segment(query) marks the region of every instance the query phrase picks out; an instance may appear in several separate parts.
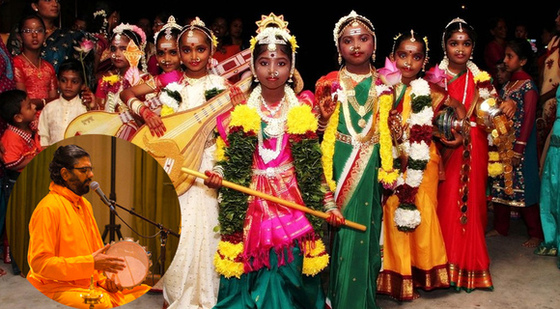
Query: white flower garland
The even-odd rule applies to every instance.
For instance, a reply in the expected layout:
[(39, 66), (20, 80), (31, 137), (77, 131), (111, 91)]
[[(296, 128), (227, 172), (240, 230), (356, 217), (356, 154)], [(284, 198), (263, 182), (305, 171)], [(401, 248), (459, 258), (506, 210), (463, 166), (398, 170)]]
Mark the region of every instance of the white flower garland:
[[(407, 139), (400, 149), (408, 154), (409, 159), (422, 164), (424, 169), (415, 169), (411, 167), (406, 169), (406, 180), (403, 171), (404, 167), (401, 168), (401, 172), (397, 180), (397, 192), (402, 189), (404, 184), (410, 186), (416, 192), (409, 199), (415, 202), (417, 189), (422, 182), (425, 167), (430, 158), (430, 142), (414, 140), (410, 143)], [(432, 125), (433, 111), (431, 104), (430, 88), (428, 82), (423, 79), (416, 79), (410, 83), (411, 88), (412, 112), (407, 122), (410, 128), (418, 126), (427, 128)], [(400, 204), (395, 211), (394, 216), (394, 221), (400, 231), (413, 231), (421, 222), (421, 214), (414, 204), (410, 203), (404, 203), (400, 199)], [(421, 98), (429, 97), (430, 104), (425, 104), (418, 112), (414, 112), (414, 106)], [(393, 157), (397, 159), (397, 146), (393, 147)]]
[[(281, 117), (273, 118), (268, 117), (263, 114), (260, 107), (262, 95), (262, 89), (260, 83), (251, 93), (247, 101), (247, 106), (256, 110), (262, 120), (269, 120), (266, 122), (274, 126), (281, 126), (285, 127), (286, 120), (290, 109), (300, 104), (296, 95), (292, 88), (287, 85), (284, 88), (284, 97), (288, 104), (288, 109)], [(266, 164), (267, 163), (277, 158), (280, 153), (281, 149), (280, 145), (284, 137), (284, 129), (282, 132), (277, 138), (276, 146), (274, 150), (265, 148), (263, 141), (263, 130), (259, 130), (258, 135), (258, 151), (260, 156)]]
[(183, 89), (183, 85), (177, 82), (171, 82), (165, 87), (164, 87), (160, 93), (159, 99), (163, 105), (167, 106), (173, 110), (173, 112), (177, 112), (179, 108), (179, 106), (182, 100), (178, 101), (177, 99), (170, 95), (170, 93), (175, 93), (180, 96), (181, 96), (181, 90)]

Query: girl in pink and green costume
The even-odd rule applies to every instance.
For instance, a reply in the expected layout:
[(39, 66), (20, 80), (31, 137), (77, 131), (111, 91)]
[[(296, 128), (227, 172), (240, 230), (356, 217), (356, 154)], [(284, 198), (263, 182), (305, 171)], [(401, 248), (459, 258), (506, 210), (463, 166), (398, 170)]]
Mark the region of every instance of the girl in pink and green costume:
[(329, 258), (320, 235), (322, 220), (286, 206), (221, 186), (222, 179), (316, 210), (324, 210), (326, 206), (335, 207), (323, 176), (320, 147), (317, 132), (318, 126), (317, 117), (312, 108), (314, 97), (310, 91), (298, 91), (297, 83), (291, 88), (294, 68), (296, 41), (287, 28), (282, 16), (271, 14), (258, 21), (257, 35), (251, 41), (251, 69), (258, 84), (254, 85), (246, 101), (243, 93), (232, 97), (235, 107), (231, 112), (218, 118), (218, 163), (205, 182), (208, 186), (220, 188), (219, 230), (222, 236), (213, 262), (221, 277), (217, 306), (213, 308), (325, 308), (325, 299), (319, 274), (328, 264)]

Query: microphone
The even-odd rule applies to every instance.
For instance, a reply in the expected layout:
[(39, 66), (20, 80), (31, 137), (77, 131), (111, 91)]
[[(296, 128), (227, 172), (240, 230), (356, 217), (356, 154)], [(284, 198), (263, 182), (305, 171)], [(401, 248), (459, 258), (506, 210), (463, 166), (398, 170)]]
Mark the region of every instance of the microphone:
[(112, 208), (113, 208), (112, 202), (107, 198), (101, 189), (98, 183), (99, 182), (93, 181), (90, 184), (90, 189), (94, 190), (99, 196), (101, 199), (103, 203)]

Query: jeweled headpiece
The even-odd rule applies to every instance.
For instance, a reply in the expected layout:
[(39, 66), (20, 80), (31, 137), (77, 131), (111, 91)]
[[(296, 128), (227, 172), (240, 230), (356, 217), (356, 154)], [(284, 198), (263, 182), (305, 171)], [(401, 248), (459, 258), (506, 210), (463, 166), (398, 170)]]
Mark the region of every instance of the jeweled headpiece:
[[(353, 9), (348, 15), (344, 16), (336, 23), (333, 31), (333, 35), (337, 51), (340, 51), (339, 46), (339, 42), (340, 37), (347, 27), (352, 26), (356, 26), (359, 24), (363, 25), (375, 39), (375, 29), (373, 25), (370, 20), (363, 16), (357, 14)], [(343, 24), (347, 24), (343, 27), (342, 26)], [(349, 21), (352, 20), (352, 22)]]
[(173, 29), (177, 29), (181, 32), (182, 28), (183, 27), (176, 23), (176, 19), (172, 14), (168, 19), (167, 21), (158, 32), (154, 34), (154, 42), (157, 42), (158, 37), (161, 32), (165, 33), (165, 37), (168, 41), (172, 38), (171, 31)]
[(218, 38), (214, 35), (213, 31), (206, 27), (204, 22), (197, 16), (191, 21), (189, 25), (185, 25), (182, 29), (181, 33), (178, 37), (178, 45), (180, 45), (179, 42), (180, 39), (186, 32), (189, 37), (193, 36), (193, 30), (199, 30), (205, 34), (209, 38), (211, 42), (211, 55), (213, 55), (218, 44)]
[(278, 16), (271, 12), (268, 16), (265, 15), (261, 15), (261, 20), (256, 22), (258, 27), (256, 36), (251, 38), (250, 42), (251, 58), (251, 67), (254, 74), (254, 60), (253, 55), (256, 45), (267, 45), (267, 49), (270, 51), (276, 51), (276, 45), (290, 45), (292, 52), (292, 61), (290, 75), (292, 77), (295, 67), (295, 55), (298, 45), (295, 36), (291, 35), (289, 29), (287, 28), (288, 22), (284, 21), (283, 15)]

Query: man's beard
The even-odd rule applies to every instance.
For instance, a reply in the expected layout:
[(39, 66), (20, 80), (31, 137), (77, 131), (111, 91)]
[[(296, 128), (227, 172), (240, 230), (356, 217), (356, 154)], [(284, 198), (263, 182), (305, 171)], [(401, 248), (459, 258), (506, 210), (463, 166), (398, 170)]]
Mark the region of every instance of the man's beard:
[(81, 196), (89, 192), (90, 189), (89, 184), (92, 180), (88, 178), (84, 182), (80, 182), (80, 181), (77, 176), (74, 176), (68, 180), (67, 183), (67, 187), (76, 194), (80, 196)]

